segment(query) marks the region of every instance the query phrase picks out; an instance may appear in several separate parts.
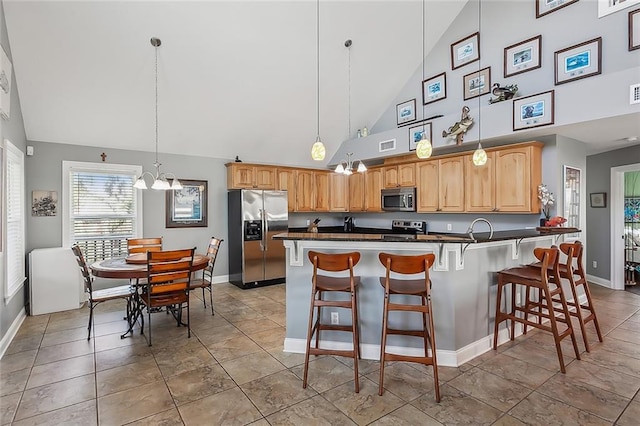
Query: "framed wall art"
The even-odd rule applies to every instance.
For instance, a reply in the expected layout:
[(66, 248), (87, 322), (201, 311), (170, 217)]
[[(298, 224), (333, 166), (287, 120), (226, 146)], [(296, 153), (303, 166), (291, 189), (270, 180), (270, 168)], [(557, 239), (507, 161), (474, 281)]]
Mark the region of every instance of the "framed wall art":
[(598, 4), (598, 17), (601, 18), (607, 15), (611, 14), (640, 3), (640, 0), (597, 0)]
[(427, 138), (432, 142), (432, 126), (430, 122), (428, 123), (424, 123), (419, 125), (413, 126), (409, 128), (409, 151), (415, 151), (418, 143), (422, 138), (423, 133), (426, 133)]
[(32, 193), (32, 216), (36, 217), (57, 216), (58, 195), (57, 191), (39, 190), (34, 190)]
[(541, 42), (542, 36), (539, 35), (504, 48), (504, 78), (530, 71), (541, 67)]
[(554, 97), (555, 91), (552, 90), (547, 92), (536, 94), (530, 96), (514, 99), (513, 104), (513, 131), (554, 124)]
[(601, 74), (602, 62), (602, 57), (601, 53), (602, 47), (602, 38), (599, 37), (555, 52), (555, 67), (554, 71), (555, 81), (555, 85), (562, 84), (576, 80), (596, 75)]
[(490, 93), (491, 87), (491, 78), (490, 67), (488, 67), (463, 76), (463, 86), (464, 100), (466, 100)]
[(12, 65), (3, 47), (0, 46), (0, 112), (0, 116), (6, 120), (10, 120), (11, 93), (12, 71)]
[(606, 208), (606, 192), (599, 192), (595, 193), (590, 193), (590, 206), (593, 208)]
[(452, 70), (454, 70), (465, 65), (472, 63), (480, 59), (480, 35), (478, 31), (452, 44), (451, 45), (451, 62)]
[(446, 74), (444, 71), (443, 73), (436, 75), (425, 80), (422, 83), (423, 105), (426, 105), (430, 103), (445, 99), (446, 97)]
[(166, 191), (166, 228), (208, 227), (207, 221), (208, 189), (206, 180), (195, 180), (179, 179), (183, 187), (181, 190), (170, 190)]
[(407, 101), (397, 105), (397, 124), (400, 125), (406, 123), (411, 122), (416, 120), (416, 99), (414, 99)]
[(536, 0), (536, 18), (539, 18), (553, 12), (577, 2), (579, 0)]
[(629, 12), (628, 37), (629, 41), (628, 50), (630, 51), (640, 49), (640, 9), (639, 9)]

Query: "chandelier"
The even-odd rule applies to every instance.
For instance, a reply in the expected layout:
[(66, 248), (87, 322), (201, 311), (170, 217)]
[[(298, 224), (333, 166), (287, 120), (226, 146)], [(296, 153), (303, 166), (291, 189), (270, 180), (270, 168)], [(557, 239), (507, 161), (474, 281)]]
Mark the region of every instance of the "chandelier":
[(361, 173), (365, 172), (367, 169), (364, 163), (360, 160), (352, 160), (351, 157), (354, 153), (347, 153), (347, 159), (340, 162), (334, 171), (345, 175), (349, 175), (353, 174), (354, 170), (354, 164), (358, 161), (358, 165), (355, 171)]
[[(162, 165), (158, 160), (158, 48), (161, 44), (161, 39), (154, 37), (150, 39), (151, 44), (155, 49), (155, 160), (154, 164), (155, 170), (155, 177), (150, 171), (144, 171), (137, 179), (133, 187), (139, 189), (148, 189), (146, 181), (144, 179), (145, 175), (149, 175), (153, 180), (152, 189), (157, 190), (177, 190), (182, 189), (182, 185), (173, 173), (160, 173), (160, 166)], [(168, 179), (172, 180), (171, 185), (168, 180)]]

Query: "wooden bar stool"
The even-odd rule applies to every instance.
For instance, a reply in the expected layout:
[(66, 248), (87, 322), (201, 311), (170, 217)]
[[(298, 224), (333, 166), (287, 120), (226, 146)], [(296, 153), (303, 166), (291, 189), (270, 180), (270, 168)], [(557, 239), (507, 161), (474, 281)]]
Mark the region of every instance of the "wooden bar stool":
[[(550, 248), (534, 248), (534, 256), (541, 261), (540, 266), (528, 265), (506, 269), (498, 272), (498, 281), (493, 348), (497, 349), (498, 328), (501, 321), (511, 320), (510, 340), (514, 340), (515, 332), (515, 322), (541, 329), (552, 333), (562, 373), (566, 372), (560, 343), (565, 337), (570, 336), (574, 349), (576, 359), (580, 359), (576, 340), (571, 323), (568, 307), (561, 285), (552, 278), (559, 276), (559, 249), (554, 246)], [(502, 290), (508, 284), (512, 284), (511, 308), (509, 312), (501, 312)], [(517, 306), (515, 299), (515, 285), (525, 286), (526, 302), (524, 306)], [(529, 301), (530, 289), (538, 289), (542, 295), (536, 303)], [(561, 305), (558, 316), (553, 306), (554, 297)], [(538, 322), (528, 321), (529, 314), (538, 317)], [(561, 333), (558, 327), (558, 322), (564, 323), (566, 327)], [(542, 318), (549, 320), (549, 325), (542, 323)], [(523, 313), (525, 317), (518, 317), (518, 312)]]
[[(386, 277), (380, 277), (380, 283), (385, 289), (381, 346), (380, 365), (379, 396), (383, 395), (383, 385), (385, 361), (400, 361), (420, 363), (433, 366), (436, 402), (440, 402), (440, 397), (436, 353), (435, 329), (433, 320), (431, 294), (431, 283), (429, 271), (435, 260), (435, 255), (431, 253), (422, 255), (408, 256), (380, 253), (379, 259), (386, 269)], [(424, 340), (424, 356), (412, 356), (387, 353), (386, 348), (387, 336), (390, 334), (419, 337)], [(422, 319), (422, 330), (401, 330), (388, 327), (390, 311), (412, 312), (421, 313)], [(420, 297), (421, 304), (391, 303), (391, 295), (415, 296)], [(422, 278), (406, 279), (391, 278), (392, 273), (406, 275), (424, 274)], [(430, 357), (428, 349), (432, 352)]]
[[(567, 305), (576, 310), (570, 310), (570, 314), (578, 319), (579, 324), (585, 346), (586, 351), (591, 352), (586, 333), (586, 323), (593, 321), (599, 341), (603, 341), (602, 335), (586, 278), (582, 260), (583, 250), (583, 245), (579, 240), (572, 243), (564, 243), (560, 244), (560, 251), (566, 255), (566, 259), (565, 263), (559, 263), (558, 273), (560, 278), (563, 278), (569, 281), (573, 297), (573, 301), (567, 301)], [(582, 286), (586, 297), (586, 304), (579, 303), (579, 286)], [(553, 270), (549, 269), (548, 271), (554, 281), (559, 285), (560, 281), (555, 279), (553, 275)], [(552, 299), (555, 304), (562, 302), (556, 297)], [(539, 289), (538, 300), (544, 297)], [(560, 311), (560, 308), (554, 305), (555, 311)], [(542, 266), (538, 262), (535, 266)], [(526, 334), (526, 324), (525, 329)]]
[[(334, 355), (354, 358), (355, 393), (359, 393), (358, 359), (360, 356), (357, 299), (356, 289), (360, 282), (360, 276), (354, 276), (353, 267), (360, 261), (360, 253), (355, 252), (332, 254), (309, 251), (308, 256), (313, 265), (312, 288), (304, 367), (303, 388), (307, 387), (309, 355)], [(344, 331), (352, 333), (353, 346), (352, 350), (319, 349), (320, 330)], [(351, 325), (333, 325), (321, 323), (322, 307), (333, 307), (350, 309), (352, 318)], [(323, 300), (323, 294), (329, 292), (350, 293), (349, 300)], [(319, 270), (334, 273), (338, 272), (349, 271), (349, 276), (332, 276), (318, 274)], [(315, 333), (315, 347), (311, 348), (311, 340)], [(316, 317), (314, 322), (314, 309)]]

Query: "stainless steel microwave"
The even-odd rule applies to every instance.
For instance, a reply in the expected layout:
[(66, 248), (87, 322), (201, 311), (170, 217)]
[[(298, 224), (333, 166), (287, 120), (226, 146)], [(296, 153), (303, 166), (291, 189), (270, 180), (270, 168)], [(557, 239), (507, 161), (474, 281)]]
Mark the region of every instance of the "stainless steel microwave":
[(416, 211), (415, 198), (416, 200), (416, 188), (412, 187), (410, 188), (403, 188), (383, 189), (381, 193), (381, 200), (382, 210), (387, 211), (407, 211), (411, 212)]

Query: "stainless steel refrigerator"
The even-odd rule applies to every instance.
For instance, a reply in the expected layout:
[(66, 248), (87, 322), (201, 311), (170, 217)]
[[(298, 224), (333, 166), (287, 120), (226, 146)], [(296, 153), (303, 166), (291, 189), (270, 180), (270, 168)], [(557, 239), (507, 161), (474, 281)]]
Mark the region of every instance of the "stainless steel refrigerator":
[(286, 269), (285, 250), (282, 241), (272, 239), (273, 235), (288, 231), (288, 200), (286, 191), (256, 190), (228, 190), (228, 219), (229, 279), (232, 284), (242, 288), (248, 288), (284, 282)]

